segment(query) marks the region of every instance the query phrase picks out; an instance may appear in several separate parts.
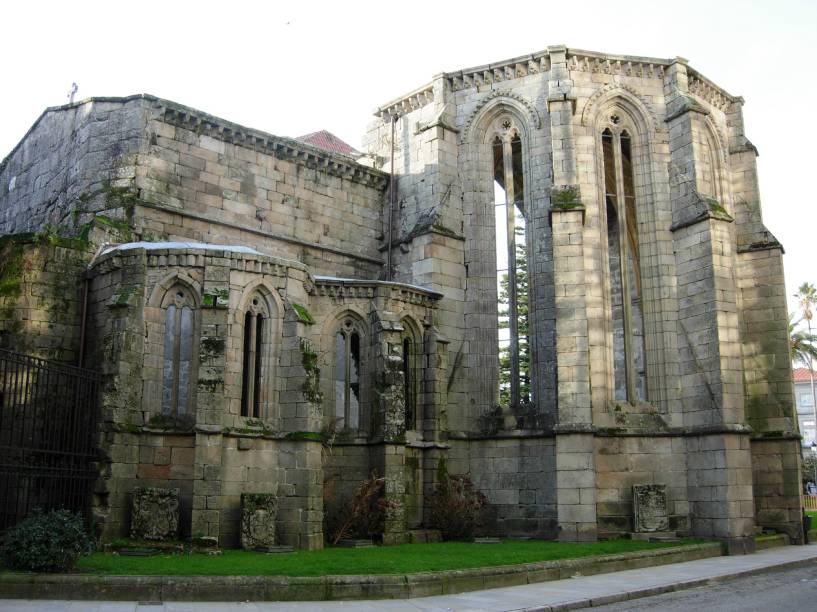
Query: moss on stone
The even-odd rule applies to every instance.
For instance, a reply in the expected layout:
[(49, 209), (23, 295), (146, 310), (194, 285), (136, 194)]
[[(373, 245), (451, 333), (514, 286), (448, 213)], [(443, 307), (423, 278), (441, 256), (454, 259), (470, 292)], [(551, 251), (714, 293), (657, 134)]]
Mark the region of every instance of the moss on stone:
[(305, 371), (305, 378), (301, 388), (304, 398), (309, 402), (315, 406), (321, 406), (323, 399), (323, 393), (320, 389), (320, 369), (318, 365), (318, 355), (311, 347), (307, 339), (302, 338), (300, 341), (300, 348), (302, 356), (302, 365)]
[(225, 345), (225, 341), (223, 338), (212, 336), (206, 336), (201, 339), (200, 346), (200, 359), (203, 360), (209, 359), (224, 353)]
[(324, 437), (321, 433), (317, 432), (305, 431), (296, 431), (287, 433), (285, 437), (289, 440), (296, 440), (309, 441), (324, 442)]
[(291, 304), (300, 321), (306, 324), (310, 325), (314, 324), (314, 319), (307, 309), (303, 306), (297, 303), (293, 303)]

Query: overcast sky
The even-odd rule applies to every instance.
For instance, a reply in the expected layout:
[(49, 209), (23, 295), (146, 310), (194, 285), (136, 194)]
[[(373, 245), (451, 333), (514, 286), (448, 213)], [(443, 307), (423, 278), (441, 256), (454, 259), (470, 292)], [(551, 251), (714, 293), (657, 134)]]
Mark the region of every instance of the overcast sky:
[(46, 107), (65, 103), (72, 81), (79, 84), (77, 98), (152, 93), (253, 128), (292, 137), (325, 128), (358, 148), (374, 108), (429, 81), (433, 75), (540, 51), (553, 44), (602, 52), (668, 58), (683, 55), (691, 65), (732, 94), (745, 97), (746, 134), (757, 147), (765, 225), (783, 242), (789, 295), (805, 280), (817, 284), (817, 270), (812, 259), (817, 241), (817, 200), (813, 180), (817, 175), (811, 139), (817, 135), (812, 110), (817, 91), (817, 0), (622, 1), (450, 2), (267, 2), (81, 1), (44, 2), (12, 0), (3, 4), (0, 22), (0, 159), (7, 154)]

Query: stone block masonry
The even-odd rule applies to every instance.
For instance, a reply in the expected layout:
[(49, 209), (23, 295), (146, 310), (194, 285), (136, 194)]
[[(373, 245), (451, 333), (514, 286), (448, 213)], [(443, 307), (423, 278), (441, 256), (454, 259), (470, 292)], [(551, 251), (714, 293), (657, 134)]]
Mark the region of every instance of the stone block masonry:
[(781, 246), (762, 223), (754, 148), (746, 138), (741, 99), (723, 90), (682, 60), (609, 55), (556, 45), (531, 55), (439, 75), (411, 93), (378, 108), (359, 157), (254, 130), (154, 96), (94, 99), (46, 110), (19, 145), (0, 164), (0, 327), (3, 345), (64, 361), (76, 361), (84, 327), (86, 363), (103, 374), (100, 475), (94, 494), (95, 513), (109, 536), (126, 534), (131, 496), (141, 486), (179, 488), (180, 532), (218, 537), (222, 546), (239, 544), (242, 494), (276, 495), (275, 542), (302, 548), (322, 547), (325, 505), (350, 496), (374, 468), (385, 477), (389, 508), (383, 541), (404, 542), (412, 529), (426, 529), (439, 472), (468, 473), (490, 502), (487, 534), (583, 540), (619, 535), (633, 529), (633, 486), (666, 487), (668, 527), (681, 533), (725, 539), (733, 551), (749, 551), (757, 527), (775, 528), (800, 541), (798, 431), (793, 417)]

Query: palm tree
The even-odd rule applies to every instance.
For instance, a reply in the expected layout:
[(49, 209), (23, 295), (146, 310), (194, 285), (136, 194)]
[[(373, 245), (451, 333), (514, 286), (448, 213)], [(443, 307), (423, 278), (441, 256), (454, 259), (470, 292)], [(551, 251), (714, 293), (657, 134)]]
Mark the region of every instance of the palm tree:
[[(813, 337), (811, 326), (811, 322), (813, 315), (813, 309), (817, 301), (817, 289), (810, 283), (802, 283), (794, 297), (798, 299), (800, 308), (802, 312), (802, 319), (806, 319), (808, 333), (806, 340)], [(817, 395), (815, 392), (815, 388), (813, 364), (813, 355), (807, 352), (804, 356), (809, 369), (812, 400), (813, 415), (815, 426), (817, 428)]]
[(810, 359), (817, 360), (817, 334), (809, 334), (807, 330), (797, 329), (797, 325), (803, 320), (801, 319), (795, 320), (796, 313), (790, 313), (789, 318), (789, 331), (791, 354), (792, 362), (807, 366)]

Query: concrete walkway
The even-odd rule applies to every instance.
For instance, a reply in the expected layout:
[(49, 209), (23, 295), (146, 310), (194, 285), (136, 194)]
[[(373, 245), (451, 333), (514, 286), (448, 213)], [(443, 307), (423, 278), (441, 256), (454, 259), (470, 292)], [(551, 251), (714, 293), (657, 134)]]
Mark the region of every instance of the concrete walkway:
[(527, 585), (442, 596), (400, 600), (313, 602), (257, 602), (235, 603), (171, 602), (163, 604), (156, 602), (111, 602), (0, 600), (0, 608), (3, 612), (64, 611), (79, 612), (150, 612), (163, 610), (177, 612), (203, 612), (218, 611), (239, 612), (272, 611), (328, 611), (351, 610), (365, 612), (388, 611), (467, 611), (471, 612), (523, 610), (552, 611), (573, 609), (616, 602), (699, 586), (710, 583), (766, 571), (817, 563), (817, 544), (775, 548), (744, 556), (720, 557), (648, 568)]

